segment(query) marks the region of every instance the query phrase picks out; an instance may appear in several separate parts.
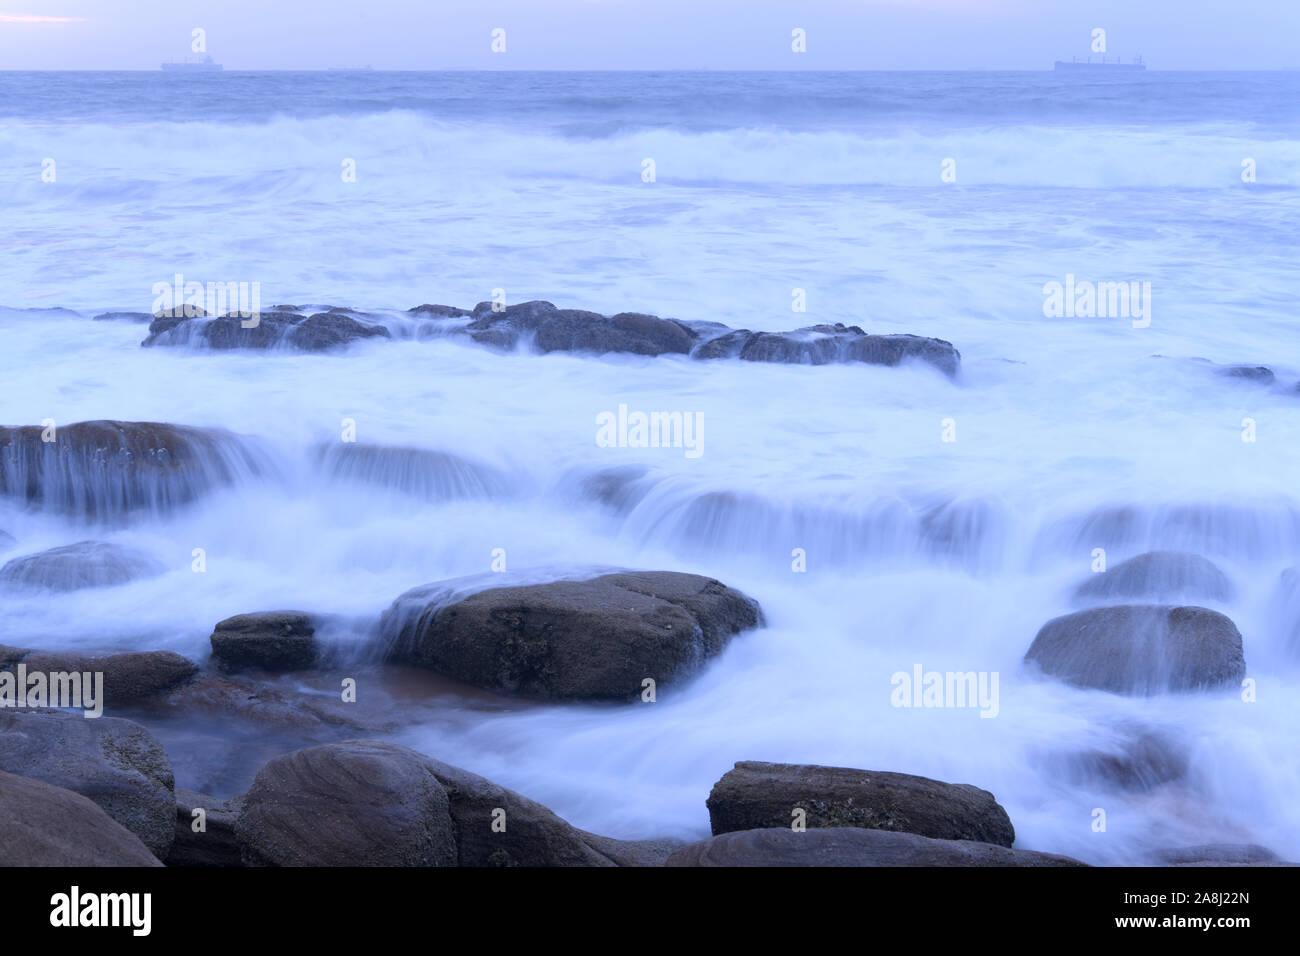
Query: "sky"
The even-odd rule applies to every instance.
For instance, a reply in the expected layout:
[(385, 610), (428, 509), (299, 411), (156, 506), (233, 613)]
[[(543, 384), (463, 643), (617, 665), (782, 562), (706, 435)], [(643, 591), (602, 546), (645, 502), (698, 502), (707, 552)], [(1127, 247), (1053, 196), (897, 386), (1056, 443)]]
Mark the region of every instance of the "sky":
[[(1049, 69), (1055, 59), (1089, 56), (1094, 28), (1105, 29), (1107, 57), (1142, 55), (1150, 69), (1300, 69), (1300, 0), (779, 0), (0, 0), (0, 69), (156, 69), (163, 60), (192, 57), (193, 30), (203, 29), (208, 53), (228, 69), (314, 69), (370, 65), (377, 69), (881, 69)], [(806, 32), (806, 53), (791, 51), (793, 29)], [(492, 52), (495, 29), (505, 30), (505, 52)]]

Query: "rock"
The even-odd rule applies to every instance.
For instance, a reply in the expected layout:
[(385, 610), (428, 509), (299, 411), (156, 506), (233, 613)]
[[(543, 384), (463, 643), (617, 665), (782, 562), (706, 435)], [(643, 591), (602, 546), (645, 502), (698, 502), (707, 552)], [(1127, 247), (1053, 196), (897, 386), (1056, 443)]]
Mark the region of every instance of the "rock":
[(225, 720), (240, 720), (254, 727), (315, 734), (340, 728), (352, 731), (376, 731), (382, 728), (356, 716), (355, 705), (342, 702), (338, 696), (302, 695), (294, 696), (251, 680), (221, 677), (207, 673), (201, 673), (160, 698), (157, 706), (160, 711)]
[(305, 669), (315, 666), (319, 657), (313, 620), (307, 613), (299, 611), (268, 611), (234, 616), (219, 622), (210, 638), (213, 658), (220, 669), (230, 672), (251, 668), (281, 671)]
[[(150, 422), (90, 421), (62, 426), (51, 432), (39, 426), (0, 428), (0, 495), (74, 516), (92, 519), (116, 519), (135, 510), (165, 511), (186, 503), (211, 489), (265, 470), (265, 461), (243, 442), (225, 431)], [(42, 436), (51, 436), (56, 440), (45, 443)]]
[(1064, 780), (1076, 785), (1101, 785), (1124, 792), (1146, 793), (1166, 784), (1184, 780), (1190, 765), (1190, 752), (1185, 742), (1168, 734), (1141, 727), (1121, 728), (1123, 738), (1114, 749), (1094, 749), (1073, 753), (1052, 753), (1038, 762), (1054, 778)]
[(537, 327), (536, 347), (543, 353), (558, 351), (603, 353), (618, 352), (646, 355), (688, 354), (694, 343), (692, 335), (680, 325), (655, 316), (637, 313), (622, 313), (609, 317), (580, 310), (557, 310), (544, 316)]
[(0, 867), (54, 866), (61, 867), (130, 867), (162, 865), (136, 835), (122, 826), (93, 802), (80, 794), (32, 778), (0, 771)]
[(1212, 562), (1196, 554), (1174, 551), (1154, 551), (1139, 555), (1092, 576), (1076, 589), (1075, 598), (1079, 602), (1132, 599), (1151, 601), (1196, 600), (1231, 601), (1234, 596), (1234, 589), (1225, 574)]
[(25, 588), (65, 591), (115, 586), (139, 579), (159, 576), (167, 569), (145, 552), (110, 543), (95, 541), (83, 541), (14, 559), (0, 567), (0, 582)]
[(79, 714), (53, 710), (0, 711), (0, 769), (80, 793), (101, 807), (108, 815), (136, 835), (157, 858), (165, 859), (174, 836), (174, 781), (168, 757), (159, 742), (141, 726), (131, 721), (107, 717), (89, 719)]
[(506, 350), (515, 348), (524, 336), (535, 336), (542, 318), (559, 310), (551, 303), (540, 300), (532, 300), (505, 307), (500, 311), (493, 311), (493, 303), (484, 301), (477, 304), (471, 313), (472, 321), (458, 332), (469, 337), (480, 344)]
[(0, 648), (0, 671), (13, 672), (21, 661), (27, 672), (103, 674), (103, 705), (107, 708), (131, 706), (157, 698), (194, 677), (198, 672), (198, 665), (176, 653), (164, 651), (131, 652), (101, 656), (89, 656), (65, 653), (51, 653), (13, 648)]
[(1260, 384), (1271, 385), (1275, 380), (1275, 374), (1271, 368), (1264, 366), (1234, 365), (1221, 367), (1217, 370), (1219, 374), (1225, 377), (1241, 379)]
[(141, 324), (151, 322), (155, 317), (153, 314), (145, 312), (117, 311), (98, 314), (93, 317), (93, 321), (123, 321), (139, 323)]
[(659, 686), (687, 677), (723, 649), (733, 633), (757, 626), (763, 620), (757, 602), (711, 578), (671, 572), (635, 572), (606, 575), (585, 581), (564, 581), (521, 587), (490, 588), (442, 607), (445, 591), (435, 586), (414, 589), (398, 598), (381, 620), (381, 631), (397, 657), (480, 687), (512, 694), (554, 699), (629, 700), (641, 694), (645, 678), (653, 678)]
[(1067, 857), (966, 840), (940, 840), (909, 833), (851, 827), (818, 828), (799, 833), (786, 827), (728, 832), (684, 847), (671, 854), (665, 866), (857, 867), (864, 866), (1082, 866), (1086, 864)]
[(316, 457), (320, 468), (333, 479), (379, 486), (431, 501), (444, 501), (471, 498), (483, 499), (504, 497), (513, 491), (512, 479), (499, 469), (449, 453), (424, 449), (374, 445), (351, 442), (334, 442), (316, 447)]
[(1037, 665), (1046, 673), (1075, 685), (1131, 695), (1150, 695), (1166, 691), (1190, 691), (1239, 683), (1245, 674), (1241, 635), (1231, 620), (1220, 613), (1203, 608), (1148, 605), (1119, 605), (1085, 610), (1053, 619), (1042, 627), (1024, 659)]
[(244, 863), (251, 866), (455, 866), (458, 858), (447, 793), (432, 770), (430, 759), (398, 745), (372, 740), (357, 740), (306, 748), (270, 761), (257, 775), (238, 816), (234, 829)]
[(189, 317), (163, 313), (150, 322), (149, 333), (141, 343), (142, 347), (165, 346), (193, 346), (217, 349), (270, 348), (280, 343), (289, 329), (305, 318), (294, 311), (262, 311), (255, 316), (228, 314), (217, 317)]
[(391, 338), (391, 334), (385, 326), (364, 323), (343, 312), (332, 311), (313, 315), (293, 327), (285, 339), (290, 346), (307, 351), (323, 351), (344, 346), (360, 339), (375, 337)]
[[(165, 863), (169, 866), (194, 867), (238, 867), (243, 865), (235, 831), (236, 820), (245, 803), (244, 796), (223, 800), (192, 791), (176, 789), (175, 837)], [(193, 812), (200, 807), (203, 811), (202, 820), (203, 832), (196, 832), (195, 827), (199, 819)]]
[(737, 358), (748, 361), (820, 365), (831, 363), (856, 362), (893, 366), (912, 359), (928, 362), (950, 377), (955, 377), (960, 367), (960, 354), (948, 341), (911, 335), (868, 335), (859, 326), (818, 325), (787, 332), (773, 333), (738, 330), (705, 342), (695, 349), (693, 356), (700, 359)]
[(408, 310), (408, 313), (418, 315), (440, 318), (450, 318), (467, 317), (471, 315), (470, 311), (451, 306), (435, 304), (422, 304)]
[(0, 551), (11, 550), (16, 544), (16, 539), (8, 533), (0, 529)]
[(1280, 575), (1271, 602), (1270, 617), (1279, 623), (1281, 631), (1281, 643), (1289, 658), (1293, 660), (1300, 660), (1300, 567), (1291, 567), (1283, 570)]
[(1251, 864), (1280, 862), (1280, 857), (1268, 848), (1254, 844), (1210, 844), (1198, 846), (1166, 849), (1157, 852), (1156, 857), (1159, 862), (1166, 865), (1212, 864)]
[[(542, 805), (465, 770), (426, 757), (448, 796), (457, 839), (460, 866), (660, 866), (679, 844), (669, 840), (621, 841), (580, 831)], [(505, 831), (493, 828), (494, 819), (499, 819), (504, 810)]]
[(904, 832), (945, 840), (968, 840), (1011, 847), (1016, 835), (1008, 815), (989, 792), (967, 784), (956, 785), (906, 774), (833, 767), (740, 761), (715, 784), (707, 800), (713, 834), (792, 826), (794, 808), (804, 809), (806, 828), (855, 827)]

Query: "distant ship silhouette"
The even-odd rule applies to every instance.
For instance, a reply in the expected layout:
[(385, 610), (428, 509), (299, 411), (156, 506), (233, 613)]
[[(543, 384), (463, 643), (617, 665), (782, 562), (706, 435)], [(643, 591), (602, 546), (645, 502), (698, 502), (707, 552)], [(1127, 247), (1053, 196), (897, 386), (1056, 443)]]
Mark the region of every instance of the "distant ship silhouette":
[(1130, 63), (1123, 63), (1118, 57), (1113, 61), (1106, 61), (1104, 54), (1100, 61), (1094, 62), (1090, 57), (1084, 61), (1079, 61), (1075, 58), (1068, 62), (1059, 60), (1055, 61), (1054, 71), (1143, 71), (1147, 68), (1139, 55)]
[(188, 60), (177, 62), (173, 61), (161, 63), (161, 69), (165, 71), (208, 72), (223, 71), (223, 66), (213, 61), (209, 54), (201, 61), (193, 62)]

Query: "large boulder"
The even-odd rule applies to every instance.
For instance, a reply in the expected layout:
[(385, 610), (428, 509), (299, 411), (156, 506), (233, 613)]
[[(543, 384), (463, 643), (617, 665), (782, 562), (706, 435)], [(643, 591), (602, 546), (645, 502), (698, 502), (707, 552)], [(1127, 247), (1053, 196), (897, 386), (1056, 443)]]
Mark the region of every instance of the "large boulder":
[(960, 368), (960, 354), (952, 344), (944, 340), (904, 334), (872, 336), (859, 327), (836, 323), (812, 326), (792, 331), (772, 333), (735, 330), (705, 341), (696, 347), (691, 355), (698, 359), (738, 358), (746, 361), (817, 365), (852, 362), (895, 366), (905, 361), (916, 360), (931, 364), (950, 377), (954, 377)]
[(198, 665), (178, 654), (166, 651), (130, 652), (98, 656), (59, 652), (47, 652), (0, 646), (0, 671), (15, 673), (20, 662), (27, 673), (86, 673), (103, 675), (103, 706), (110, 708), (127, 707), (156, 699), (193, 678), (199, 671)]
[(28, 777), (0, 771), (0, 867), (56, 866), (61, 867), (99, 867), (158, 866), (162, 865), (137, 836), (108, 815), (92, 801), (75, 792)]
[(1150, 695), (1167, 691), (1190, 691), (1239, 683), (1246, 673), (1240, 632), (1229, 618), (1207, 608), (1151, 605), (1119, 605), (1089, 609), (1053, 619), (1040, 629), (1025, 658), (1046, 673), (1073, 685), (1132, 695)]
[(300, 611), (267, 611), (234, 616), (219, 622), (210, 638), (213, 660), (224, 671), (236, 671), (250, 668), (283, 671), (311, 668), (318, 662), (319, 651), (315, 638), (315, 625), (311, 615)]
[(239, 349), (267, 349), (279, 345), (292, 327), (304, 320), (302, 315), (289, 311), (273, 310), (259, 313), (256, 318), (229, 314), (218, 317), (190, 316), (161, 313), (150, 323), (148, 335), (140, 344), (145, 347), (166, 346), (186, 346), (224, 350)]
[(791, 827), (796, 809), (802, 809), (806, 828), (857, 827), (912, 833), (943, 840), (969, 840), (1011, 847), (1016, 836), (1008, 814), (989, 792), (967, 784), (949, 784), (914, 775), (834, 767), (741, 761), (715, 784), (706, 802), (714, 835), (736, 831)]
[(1074, 591), (1077, 602), (1134, 601), (1163, 602), (1189, 600), (1231, 601), (1235, 592), (1228, 578), (1213, 562), (1196, 554), (1174, 551), (1153, 551), (1136, 556), (1087, 579)]
[(590, 580), (488, 589), (447, 604), (444, 591), (436, 587), (417, 588), (398, 598), (380, 624), (396, 656), (482, 688), (533, 697), (582, 700), (630, 700), (641, 694), (647, 677), (660, 686), (689, 675), (722, 650), (733, 634), (762, 623), (757, 602), (715, 580), (702, 576), (670, 572), (634, 572), (604, 575)]
[(168, 757), (159, 742), (143, 727), (131, 721), (105, 717), (94, 719), (63, 711), (41, 710), (37, 711), (0, 711), (0, 770), (29, 777), (82, 794), (101, 807), (108, 815), (137, 836), (158, 859), (165, 859), (174, 837), (174, 780)]
[(83, 541), (12, 559), (0, 568), (0, 582), (23, 588), (65, 591), (116, 586), (135, 580), (158, 576), (166, 570), (164, 565), (145, 552), (111, 543), (98, 541)]
[(202, 867), (238, 867), (243, 865), (234, 825), (244, 805), (244, 796), (223, 800), (193, 791), (177, 789), (175, 793), (176, 814), (175, 823), (175, 837), (165, 862), (169, 866)]
[(1086, 865), (1068, 857), (966, 840), (940, 840), (909, 833), (852, 827), (821, 828), (798, 832), (787, 827), (730, 832), (688, 845), (674, 852), (665, 863), (671, 867), (700, 866), (789, 867), (979, 866), (1021, 866), (1049, 867)]
[(307, 748), (272, 760), (258, 773), (238, 815), (234, 829), (245, 865), (264, 866), (451, 866), (457, 863), (455, 832), (446, 791), (437, 778), (428, 758), (401, 746), (374, 740), (356, 740)]
[(216, 488), (265, 469), (265, 461), (240, 439), (223, 431), (149, 422), (91, 421), (60, 426), (52, 432), (40, 426), (0, 427), (0, 495), (78, 517), (97, 519), (117, 518), (135, 510), (166, 511)]
[(448, 794), (458, 844), (459, 862), (461, 866), (660, 866), (680, 844), (669, 840), (622, 841), (589, 833), (577, 829), (540, 804), (470, 772), (430, 759), (430, 767)]

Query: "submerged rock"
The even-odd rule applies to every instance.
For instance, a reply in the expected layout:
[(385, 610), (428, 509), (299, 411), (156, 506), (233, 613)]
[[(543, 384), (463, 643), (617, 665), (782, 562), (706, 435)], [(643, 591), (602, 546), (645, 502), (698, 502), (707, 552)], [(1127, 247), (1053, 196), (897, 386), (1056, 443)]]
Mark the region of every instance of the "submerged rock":
[(1053, 619), (1041, 628), (1025, 658), (1049, 674), (1074, 685), (1132, 695), (1150, 695), (1166, 691), (1191, 691), (1238, 683), (1246, 675), (1241, 636), (1233, 622), (1224, 615), (1206, 608), (1148, 605), (1119, 605), (1085, 610)]
[(56, 710), (0, 711), (0, 771), (19, 774), (80, 793), (99, 805), (108, 815), (136, 835), (157, 858), (165, 859), (174, 837), (174, 781), (169, 760), (160, 743), (141, 726), (131, 721), (107, 717), (88, 719), (80, 715)]
[(0, 582), (19, 587), (60, 591), (110, 587), (145, 578), (156, 577), (166, 570), (165, 566), (144, 552), (110, 543), (95, 541), (84, 541), (13, 559), (0, 567)]
[(554, 699), (631, 700), (641, 694), (647, 677), (660, 686), (688, 676), (721, 651), (734, 633), (757, 626), (762, 620), (757, 602), (711, 578), (672, 572), (635, 572), (604, 575), (590, 580), (488, 589), (443, 606), (444, 592), (434, 586), (415, 589), (396, 599), (380, 625), (396, 656), (479, 687), (513, 694)]
[(1165, 849), (1157, 852), (1156, 856), (1160, 863), (1170, 865), (1208, 864), (1213, 865), (1230, 864), (1234, 865), (1280, 863), (1281, 859), (1275, 852), (1263, 846), (1255, 844), (1208, 844), (1197, 846)]
[(317, 663), (319, 651), (315, 638), (315, 626), (311, 615), (300, 611), (267, 611), (234, 616), (219, 622), (210, 638), (213, 659), (222, 670), (233, 671), (250, 668), (285, 671), (309, 668)]
[(111, 817), (87, 797), (67, 789), (21, 775), (0, 771), (0, 867), (56, 866), (61, 867), (130, 867), (162, 865), (140, 838)]
[(374, 445), (351, 442), (336, 442), (316, 447), (316, 458), (322, 470), (333, 479), (360, 482), (398, 491), (430, 501), (443, 501), (467, 498), (495, 498), (504, 496), (512, 490), (511, 479), (499, 469), (445, 452), (414, 448)]
[(1151, 601), (1195, 600), (1232, 601), (1234, 589), (1228, 578), (1212, 561), (1195, 554), (1177, 551), (1153, 551), (1139, 555), (1092, 576), (1076, 589), (1075, 598), (1079, 602), (1132, 599)]
[(293, 327), (287, 334), (286, 341), (289, 346), (305, 351), (318, 352), (341, 347), (361, 339), (376, 337), (391, 338), (391, 334), (386, 327), (362, 322), (342, 311), (332, 311), (312, 315)]
[(133, 510), (170, 510), (217, 487), (263, 470), (264, 463), (245, 442), (225, 431), (151, 422), (88, 421), (48, 430), (40, 426), (0, 427), (0, 494), (29, 504), (80, 517), (100, 519), (117, 518)]
[(1145, 793), (1169, 783), (1179, 782), (1185, 778), (1190, 765), (1190, 749), (1184, 741), (1171, 733), (1144, 727), (1123, 727), (1118, 729), (1122, 737), (1112, 749), (1099, 747), (1075, 752), (1056, 751), (1038, 756), (1035, 762), (1054, 778), (1067, 781), (1075, 785), (1104, 787), (1126, 792)]
[(940, 840), (909, 833), (853, 827), (820, 828), (797, 832), (787, 827), (728, 832), (681, 848), (668, 857), (667, 867), (701, 866), (794, 867), (959, 866), (1031, 866), (1038, 867), (1085, 866), (1081, 862), (1065, 856), (1022, 850), (968, 840)]
[(1011, 847), (1016, 837), (1010, 818), (991, 793), (971, 785), (946, 783), (914, 775), (834, 767), (740, 761), (715, 784), (706, 802), (714, 835), (736, 831), (791, 827), (796, 809), (802, 809), (806, 828), (855, 827), (904, 832), (945, 840), (969, 840)]

